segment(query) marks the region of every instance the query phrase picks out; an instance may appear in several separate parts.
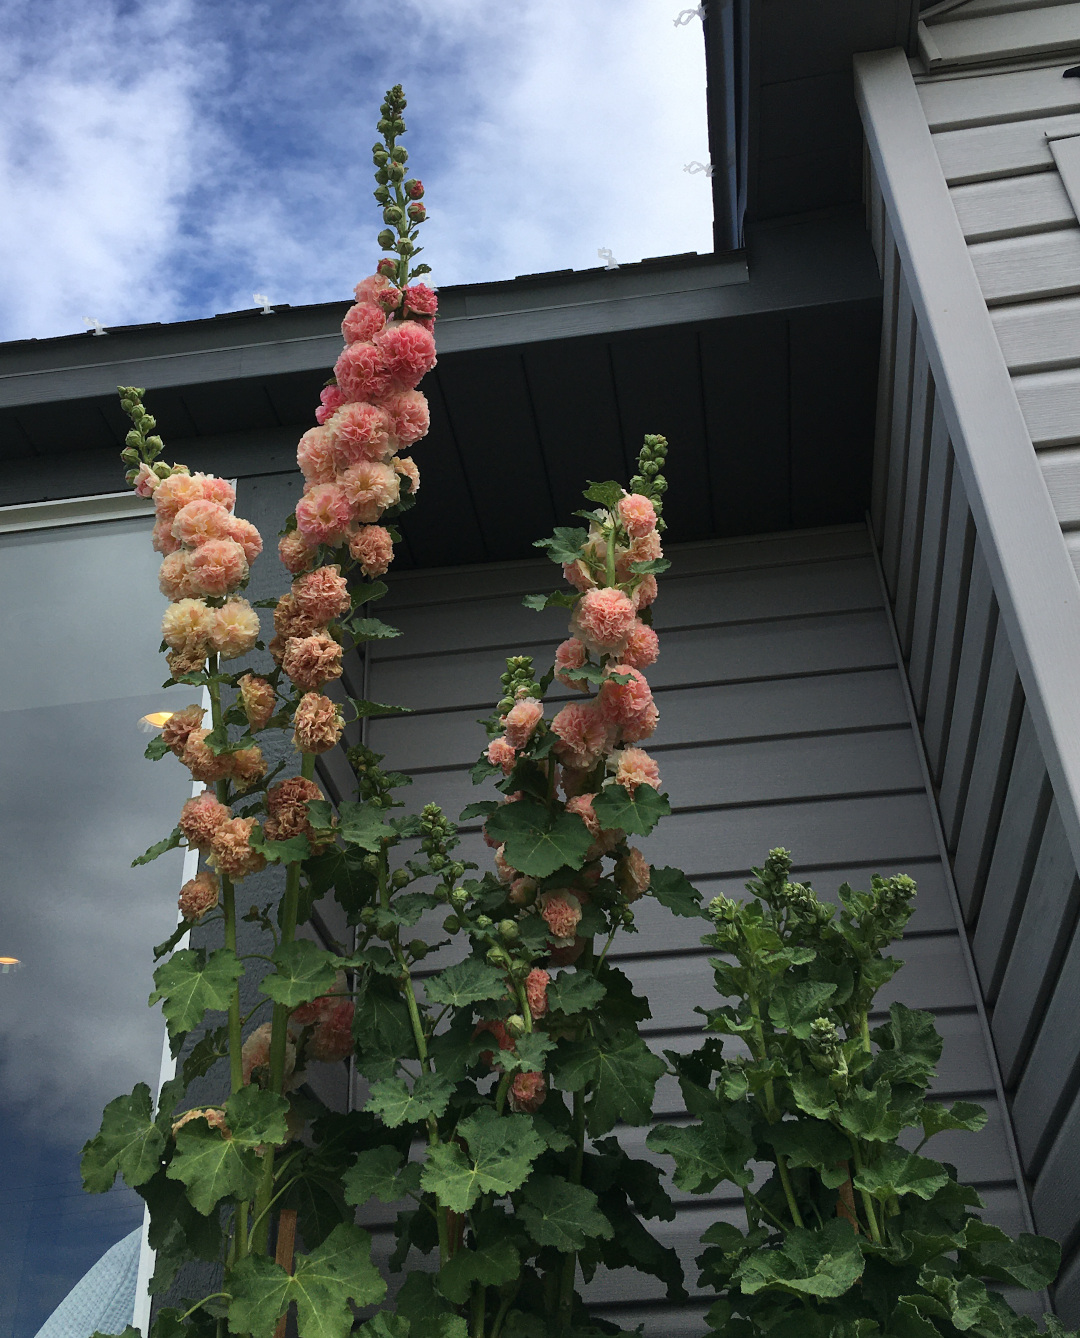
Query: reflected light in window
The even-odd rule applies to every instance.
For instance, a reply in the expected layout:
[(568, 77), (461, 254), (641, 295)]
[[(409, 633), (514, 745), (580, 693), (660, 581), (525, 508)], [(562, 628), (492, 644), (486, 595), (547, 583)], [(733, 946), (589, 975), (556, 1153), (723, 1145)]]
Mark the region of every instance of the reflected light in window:
[(174, 713), (166, 710), (147, 714), (140, 718), (139, 723), (140, 731), (147, 734), (161, 730)]
[(20, 960), (14, 957), (6, 956), (0, 956), (0, 974), (6, 974), (14, 972), (21, 966)]

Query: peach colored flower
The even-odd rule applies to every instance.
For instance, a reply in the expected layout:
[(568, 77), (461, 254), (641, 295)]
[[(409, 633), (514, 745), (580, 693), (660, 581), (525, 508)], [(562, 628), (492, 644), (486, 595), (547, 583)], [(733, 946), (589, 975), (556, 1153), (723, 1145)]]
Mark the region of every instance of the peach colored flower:
[(202, 498), (187, 504), (178, 511), (172, 522), (172, 535), (184, 545), (196, 547), (210, 540), (219, 540), (228, 537), (233, 516), (226, 508), (217, 503)]
[(386, 318), (384, 311), (377, 304), (366, 302), (358, 302), (348, 310), (341, 324), (342, 336), (347, 345), (359, 341), (369, 341), (385, 326)]
[(324, 626), (349, 610), (351, 603), (347, 581), (342, 575), (338, 563), (319, 567), (297, 578), (292, 584), (292, 592), (296, 606), (302, 616), (309, 619), (314, 626)]
[(407, 286), (404, 291), (404, 304), (406, 312), (427, 318), (433, 317), (437, 314), (438, 301), (436, 292), (423, 283), (418, 283)]
[(320, 393), (320, 404), (315, 412), (316, 421), (321, 426), (346, 402), (343, 394), (335, 383), (324, 387)]
[(369, 524), (378, 521), (384, 511), (398, 502), (400, 487), (398, 475), (391, 465), (377, 461), (363, 460), (348, 468), (339, 478), (339, 487), (347, 499), (353, 517), (362, 523)]
[(557, 647), (555, 654), (556, 680), (566, 686), (581, 691), (589, 691), (586, 683), (566, 677), (565, 671), (569, 669), (581, 669), (587, 661), (587, 650), (583, 643), (575, 637), (570, 637)]
[[(245, 1041), (242, 1048), (242, 1070), (244, 1084), (251, 1083), (253, 1076), (268, 1078), (272, 1023), (267, 1021), (254, 1030)], [(284, 1077), (290, 1077), (295, 1069), (296, 1047), (291, 1038), (287, 1038), (285, 1050)]]
[(279, 598), (274, 610), (273, 618), (275, 630), (285, 638), (293, 636), (307, 636), (318, 630), (319, 624), (308, 614), (304, 613), (295, 594), (290, 591)]
[(225, 778), (229, 772), (230, 762), (227, 754), (215, 754), (205, 740), (210, 731), (202, 728), (190, 731), (179, 759), (190, 771), (194, 780), (208, 784), (212, 784)]
[(586, 563), (580, 559), (572, 563), (562, 565), (564, 579), (576, 589), (582, 593), (595, 587), (596, 583)]
[(587, 792), (591, 776), (593, 763), (587, 769), (579, 769), (565, 765), (560, 767), (558, 781), (567, 797), (573, 797)]
[(531, 1015), (535, 1019), (544, 1016), (548, 1010), (547, 989), (551, 979), (550, 974), (541, 968), (532, 968), (526, 977), (525, 982), (526, 995)]
[(341, 390), (348, 401), (377, 400), (390, 389), (391, 373), (381, 349), (375, 342), (359, 341), (346, 345), (334, 366), (334, 374)]
[(648, 706), (638, 715), (626, 721), (621, 727), (622, 743), (634, 743), (650, 737), (655, 731), (659, 720), (659, 713), (655, 703), (650, 702)]
[(639, 849), (631, 847), (625, 856), (616, 862), (613, 878), (628, 902), (635, 901), (648, 890), (651, 879), (651, 867)]
[(629, 682), (619, 683), (608, 676), (600, 686), (596, 701), (600, 713), (609, 724), (616, 726), (627, 726), (639, 722), (653, 703), (652, 693), (645, 677), (640, 671), (626, 664), (608, 665), (608, 673), (629, 677)]
[(184, 884), (181, 890), (178, 903), (179, 909), (185, 921), (196, 922), (219, 904), (219, 880), (212, 871), (203, 871)]
[(197, 593), (190, 580), (188, 569), (189, 554), (182, 548), (164, 557), (159, 573), (159, 589), (166, 598), (173, 602), (194, 597)]
[(263, 779), (267, 770), (267, 764), (259, 746), (252, 746), (226, 755), (229, 761), (229, 776), (240, 792), (251, 788)]
[(374, 342), (392, 379), (393, 387), (403, 389), (413, 389), (426, 373), (436, 365), (434, 337), (424, 325), (410, 321), (406, 322), (392, 322), (376, 337)]
[(366, 402), (351, 402), (342, 406), (328, 422), (325, 429), (331, 440), (334, 466), (339, 473), (361, 461), (380, 461), (390, 450), (390, 418), (385, 409)]
[(399, 449), (413, 445), (428, 434), (430, 423), (428, 402), (423, 393), (416, 390), (406, 390), (392, 393), (383, 399), (382, 404), (390, 419), (390, 432)]
[(541, 1072), (518, 1072), (512, 1080), (508, 1094), (508, 1104), (514, 1113), (531, 1113), (537, 1111), (544, 1103), (547, 1093), (546, 1080)]
[(339, 1062), (349, 1057), (353, 1050), (352, 1024), (355, 1006), (352, 1000), (343, 1000), (335, 1004), (327, 1016), (317, 1024), (307, 1044), (306, 1052), (309, 1057), (319, 1062)]
[(572, 892), (565, 890), (542, 892), (538, 899), (540, 914), (552, 933), (554, 947), (569, 947), (573, 942), (577, 927), (581, 919), (581, 901)]
[(501, 768), (505, 775), (509, 775), (512, 770), (516, 760), (516, 751), (503, 735), (491, 741), (486, 751), (485, 755), (490, 764)]
[(265, 727), (275, 710), (276, 696), (273, 687), (263, 678), (246, 673), (238, 681), (241, 705), (251, 730), (258, 731)]
[(219, 802), (211, 789), (205, 789), (198, 795), (188, 800), (183, 806), (179, 821), (179, 827), (189, 847), (205, 850), (209, 849), (212, 838), (222, 823), (231, 818), (232, 812), (226, 805)]
[(634, 603), (620, 590), (606, 587), (587, 590), (575, 608), (572, 621), (572, 630), (590, 650), (608, 652), (621, 649), (634, 626), (636, 620)]
[(228, 537), (238, 543), (244, 551), (245, 557), (250, 566), (261, 553), (263, 548), (262, 538), (256, 526), (249, 521), (232, 515)]
[(377, 577), (385, 574), (394, 557), (393, 541), (388, 529), (378, 525), (364, 525), (350, 539), (350, 555), (360, 564), (363, 574), (368, 577)]
[(234, 509), (236, 497), (235, 488), (228, 480), (211, 475), (199, 474), (194, 476), (199, 483), (202, 499), (220, 504), (230, 511)]
[(201, 1107), (187, 1110), (177, 1119), (172, 1124), (171, 1131), (174, 1138), (181, 1128), (197, 1119), (205, 1119), (209, 1127), (217, 1129), (226, 1139), (231, 1138), (231, 1133), (226, 1122), (224, 1109), (215, 1107)]
[(641, 580), (634, 592), (633, 602), (635, 610), (639, 611), (653, 603), (657, 596), (658, 590), (656, 578), (652, 575), (645, 575)]
[(173, 537), (171, 531), (172, 522), (171, 517), (157, 520), (153, 527), (151, 536), (152, 546), (154, 550), (164, 555), (168, 555), (177, 552), (181, 546), (178, 540)]
[(191, 733), (199, 728), (205, 714), (204, 708), (193, 704), (171, 714), (162, 728), (161, 736), (167, 748), (177, 756), (182, 753)]
[(202, 499), (205, 495), (200, 477), (185, 473), (174, 473), (160, 483), (154, 492), (155, 512), (160, 521), (168, 521), (170, 526), (178, 511), (191, 502)]
[(630, 633), (621, 657), (624, 663), (636, 669), (641, 669), (654, 663), (659, 655), (659, 642), (656, 631), (638, 620)]
[(163, 616), (161, 629), (163, 641), (173, 650), (190, 653), (200, 650), (205, 655), (214, 624), (214, 611), (198, 598), (183, 598), (170, 605)]
[(507, 885), (514, 882), (518, 872), (507, 860), (505, 856), (505, 847), (501, 844), (494, 853), (494, 861), (496, 873), (500, 881)]
[(192, 584), (205, 595), (219, 597), (235, 589), (247, 579), (249, 572), (248, 564), (242, 547), (232, 539), (206, 541), (192, 553), (189, 562), (189, 571)]
[(420, 472), (415, 462), (409, 457), (394, 457), (391, 462), (392, 466), (399, 477), (408, 481), (407, 490), (410, 496), (418, 493), (420, 485)]
[(136, 477), (132, 484), (135, 494), (144, 498), (148, 498), (152, 496), (161, 481), (148, 464), (141, 462)]
[(599, 758), (610, 738), (610, 729), (597, 707), (594, 700), (582, 703), (571, 703), (561, 709), (553, 719), (551, 728), (560, 738), (554, 750), (560, 762), (577, 770), (589, 770)]
[(265, 824), (267, 838), (275, 840), (285, 840), (298, 835), (311, 835), (312, 831), (308, 818), (307, 807), (308, 802), (323, 800), (324, 794), (316, 783), (298, 776), (281, 781), (270, 787), (267, 793), (268, 818)]
[(401, 290), (393, 284), (387, 276), (378, 273), (364, 279), (355, 286), (354, 292), (358, 302), (374, 303), (387, 312), (396, 310), (400, 304), (402, 296)]
[(310, 544), (298, 529), (286, 533), (279, 540), (278, 546), (279, 558), (288, 571), (294, 575), (304, 572), (315, 560), (317, 545)]
[[(514, 1040), (509, 1035), (503, 1022), (498, 1019), (484, 1019), (478, 1023), (473, 1033), (473, 1039), (485, 1033), (490, 1033), (496, 1039), (499, 1051), (514, 1050)], [(489, 1066), (494, 1066), (495, 1057), (493, 1051), (483, 1051), (480, 1055), (481, 1062)]]
[(618, 504), (619, 515), (631, 540), (642, 537), (655, 530), (657, 518), (653, 504), (650, 499), (640, 494), (629, 494), (622, 497)]
[(287, 640), (282, 665), (285, 673), (302, 691), (313, 692), (327, 682), (335, 680), (342, 675), (342, 645), (325, 633), (316, 633), (304, 638), (292, 637)]
[(538, 884), (535, 879), (523, 876), (513, 879), (507, 898), (512, 905), (519, 906), (529, 905), (534, 898)]
[(350, 524), (350, 508), (348, 499), (339, 486), (327, 483), (310, 486), (298, 503), (295, 512), (298, 530), (309, 545), (334, 544), (341, 542)]
[(294, 716), (294, 742), (301, 751), (309, 753), (322, 753), (335, 746), (343, 733), (344, 723), (338, 708), (332, 700), (315, 692), (308, 692), (301, 699)]
[(663, 553), (659, 533), (654, 530), (646, 534), (633, 539), (626, 554), (627, 562), (655, 561), (662, 557)]
[(205, 670), (207, 650), (193, 647), (182, 651), (173, 650), (167, 651), (166, 658), (172, 677), (178, 679), (185, 675)]
[(261, 871), (267, 865), (264, 856), (251, 848), (250, 838), (257, 824), (256, 818), (233, 818), (220, 825), (211, 843), (211, 860), (218, 871), (236, 881), (241, 880), (249, 874)]
[(332, 437), (327, 426), (320, 425), (305, 431), (297, 447), (297, 462), (306, 481), (317, 484), (328, 484), (333, 482), (335, 474), (335, 461)]
[(647, 784), (659, 792), (661, 783), (658, 765), (644, 750), (632, 747), (619, 750), (612, 754), (611, 760), (615, 765), (615, 782), (622, 787), (632, 796), (640, 784)]
[(343, 972), (339, 972), (334, 984), (328, 993), (296, 1007), (290, 1015), (290, 1022), (300, 1026), (312, 1026), (328, 1017), (336, 1004), (340, 1002), (340, 996), (345, 987), (345, 976)]
[(210, 647), (224, 659), (232, 659), (246, 654), (253, 649), (260, 635), (260, 623), (258, 614), (245, 599), (234, 597), (227, 600), (224, 605), (214, 610), (213, 622), (210, 634)]
[(593, 807), (593, 802), (597, 796), (594, 792), (590, 794), (580, 794), (569, 798), (566, 804), (566, 811), (581, 817), (590, 835), (597, 838), (601, 832), (600, 824)]
[(506, 742), (515, 750), (522, 749), (527, 745), (544, 715), (544, 709), (541, 702), (533, 698), (525, 698), (515, 703), (503, 718)]

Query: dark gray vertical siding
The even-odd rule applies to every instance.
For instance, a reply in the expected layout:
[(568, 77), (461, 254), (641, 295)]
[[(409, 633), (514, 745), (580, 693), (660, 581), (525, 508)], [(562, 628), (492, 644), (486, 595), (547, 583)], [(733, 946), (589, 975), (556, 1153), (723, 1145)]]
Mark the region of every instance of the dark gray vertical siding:
[[(739, 893), (751, 866), (779, 843), (793, 849), (798, 873), (830, 896), (844, 879), (863, 886), (874, 872), (908, 871), (920, 884), (918, 909), (899, 953), (907, 963), (884, 997), (936, 1010), (946, 1042), (938, 1090), (983, 1101), (991, 1115), (983, 1135), (943, 1136), (939, 1152), (982, 1189), (991, 1218), (1016, 1231), (1024, 1219), (1010, 1151), (1008, 1117), (996, 1100), (993, 1068), (972, 987), (966, 945), (960, 936), (878, 579), (865, 530), (851, 527), (676, 548), (655, 609), (662, 654), (650, 674), (662, 718), (651, 744), (675, 811), (642, 846), (652, 862), (678, 864), (707, 896)], [(487, 790), (472, 787), (467, 771), (485, 743), (477, 718), (491, 710), (506, 655), (531, 652), (544, 668), (565, 631), (565, 611), (532, 612), (521, 607), (521, 595), (558, 584), (558, 570), (547, 563), (523, 563), (399, 575), (379, 613), (403, 631), (402, 638), (370, 647), (366, 684), (370, 697), (414, 707), (413, 716), (369, 721), (368, 740), (396, 768), (414, 775), (410, 807), (435, 799), (453, 816)], [(638, 905), (638, 935), (624, 937), (616, 950), (621, 964), (652, 1002), (647, 1038), (657, 1051), (696, 1046), (701, 1024), (692, 1007), (711, 1001), (711, 977), (697, 922), (676, 919), (650, 900)], [(700, 1305), (672, 1309), (649, 1281), (625, 1275), (598, 1275), (587, 1290), (600, 1313), (658, 1336), (701, 1332)], [(714, 1219), (740, 1219), (741, 1203), (722, 1191), (706, 1200), (680, 1195), (676, 1221), (649, 1225), (680, 1252), (693, 1291), (700, 1234)], [(658, 1116), (667, 1120), (684, 1114), (676, 1083), (664, 1080), (658, 1090)], [(465, 825), (464, 850), (484, 865), (490, 857), (474, 823)], [(380, 1255), (389, 1250), (391, 1213), (385, 1208), (371, 1218)], [(626, 1147), (644, 1156), (645, 1129), (622, 1130)]]

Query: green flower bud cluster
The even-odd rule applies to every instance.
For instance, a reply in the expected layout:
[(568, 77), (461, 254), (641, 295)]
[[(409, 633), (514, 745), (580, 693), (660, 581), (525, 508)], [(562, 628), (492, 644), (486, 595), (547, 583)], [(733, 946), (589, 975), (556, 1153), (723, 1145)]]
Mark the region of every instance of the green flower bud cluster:
[(361, 801), (386, 808), (393, 807), (392, 790), (398, 782), (381, 769), (380, 764), (384, 755), (376, 753), (365, 745), (361, 744), (347, 749), (346, 756), (358, 782), (358, 796)]
[(431, 868), (441, 875), (445, 882), (449, 883), (463, 876), (465, 867), (462, 862), (449, 860), (448, 855), (459, 843), (456, 826), (445, 817), (437, 804), (427, 804), (420, 815), (421, 837), (421, 848), (427, 857)]
[(848, 1067), (843, 1048), (843, 1042), (837, 1026), (827, 1017), (819, 1017), (811, 1023), (808, 1044), (811, 1062), (818, 1071), (828, 1075), (831, 1083), (834, 1087), (846, 1085), (848, 1077)]
[(499, 677), (503, 693), (497, 707), (497, 713), (504, 716), (517, 701), (524, 697), (542, 697), (542, 689), (534, 677), (534, 665), (533, 658), (529, 656), (514, 656), (507, 659), (507, 671)]
[(663, 504), (662, 497), (668, 486), (663, 470), (668, 450), (668, 441), (661, 435), (646, 435), (638, 458), (637, 473), (630, 481), (629, 491), (649, 498), (658, 517), (658, 530), (663, 531), (666, 527), (662, 517)]
[(374, 198), (382, 208), (385, 227), (377, 234), (379, 248), (397, 255), (392, 277), (399, 287), (404, 287), (410, 279), (431, 271), (427, 265), (410, 268), (411, 261), (421, 248), (416, 247), (417, 227), (427, 219), (426, 207), (420, 202), (424, 194), (422, 183), (414, 178), (406, 179), (408, 151), (396, 141), (407, 130), (402, 114), (407, 104), (400, 84), (387, 91), (381, 106), (377, 129), (382, 138), (372, 146), (375, 182)]
[(168, 478), (174, 469), (161, 461), (155, 464), (163, 448), (162, 438), (156, 434), (156, 419), (145, 410), (141, 400), (145, 393), (143, 388), (122, 386), (117, 388), (121, 398), (121, 406), (134, 426), (126, 435), (124, 448), (121, 452), (121, 461), (130, 468), (125, 478), (129, 484), (133, 483), (138, 475), (138, 466), (144, 463), (153, 467), (153, 472), (160, 478)]

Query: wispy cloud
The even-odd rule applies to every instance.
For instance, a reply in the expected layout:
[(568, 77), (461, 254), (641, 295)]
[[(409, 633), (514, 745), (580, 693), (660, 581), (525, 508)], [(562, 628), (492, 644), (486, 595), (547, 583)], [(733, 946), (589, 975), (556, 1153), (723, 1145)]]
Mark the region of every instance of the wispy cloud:
[(10, 93), (0, 129), (0, 194), (5, 200), (0, 338), (70, 332), (87, 316), (113, 323), (198, 316), (250, 305), (253, 290), (292, 304), (341, 298), (373, 262), (378, 216), (371, 194), (369, 150), (382, 91), (395, 81), (407, 87), (410, 164), (425, 181), (432, 218), (425, 239), (438, 283), (470, 282), (547, 269), (593, 266), (603, 245), (621, 261), (711, 247), (711, 206), (705, 177), (684, 174), (683, 163), (708, 157), (700, 25), (675, 29), (677, 5), (658, 0), (531, 0), (333, 0), (302, 7), (274, 0), (225, 7), (206, 1), (45, 0), (32, 23), (16, 0), (0, 6), (10, 38), (0, 69)]

